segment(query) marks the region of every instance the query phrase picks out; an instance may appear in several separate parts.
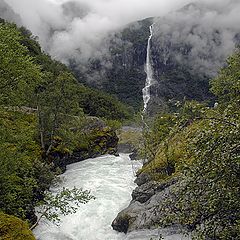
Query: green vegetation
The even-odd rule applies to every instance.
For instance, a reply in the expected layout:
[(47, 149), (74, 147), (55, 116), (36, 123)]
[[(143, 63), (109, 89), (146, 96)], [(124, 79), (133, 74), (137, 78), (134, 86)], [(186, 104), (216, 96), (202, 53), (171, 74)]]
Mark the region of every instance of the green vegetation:
[[(131, 118), (131, 110), (113, 97), (79, 84), (65, 65), (53, 60), (41, 50), (40, 46), (26, 29), (0, 21), (0, 188), (0, 229), (0, 239), (34, 239), (27, 229), (26, 225), (16, 218), (5, 214), (10, 214), (33, 223), (37, 221), (33, 208), (41, 203), (43, 216), (53, 220), (58, 220), (58, 210), (64, 214), (74, 212), (76, 208), (68, 203), (73, 200), (77, 205), (93, 198), (89, 193), (76, 189), (70, 190), (66, 189), (54, 196), (45, 193), (59, 171), (64, 169), (67, 163), (104, 153), (114, 153), (118, 139), (114, 131), (121, 126), (121, 121)], [(239, 172), (240, 162), (239, 152), (240, 100), (240, 50), (228, 59), (228, 64), (215, 79), (211, 80), (211, 90), (219, 103), (212, 108), (194, 101), (175, 104), (173, 108), (179, 110), (175, 113), (163, 113), (155, 118), (149, 131), (144, 132), (144, 154), (149, 160), (140, 171), (147, 173), (156, 181), (164, 182), (174, 178), (179, 179), (168, 200), (161, 206), (166, 214), (160, 224), (165, 225), (179, 223), (187, 227), (197, 239), (237, 239), (240, 234)], [(125, 81), (133, 82), (139, 75), (144, 80), (141, 70), (132, 71), (122, 55), (120, 60), (115, 58), (114, 66), (120, 66), (108, 73), (112, 81), (111, 92), (116, 93), (121, 89), (122, 97), (135, 108), (139, 108), (139, 99), (133, 101), (129, 86)], [(138, 145), (139, 132), (123, 132), (121, 136), (122, 143), (129, 142), (133, 145)], [(122, 32), (124, 41), (128, 41), (135, 28)], [(143, 35), (136, 44), (138, 50), (142, 53), (142, 42), (147, 36)], [(136, 83), (133, 91), (140, 93), (142, 87)], [(120, 46), (119, 49), (111, 49), (112, 53), (123, 50), (124, 46)], [(143, 66), (146, 57), (142, 57), (140, 62), (137, 66)], [(144, 29), (148, 27), (149, 22), (145, 21)], [(96, 117), (105, 117), (102, 121)]]
[(65, 188), (61, 191), (55, 195), (49, 192), (45, 195), (44, 199), (38, 203), (38, 207), (39, 206), (37, 211), (40, 215), (40, 216), (36, 222), (31, 228), (31, 230), (35, 228), (39, 222), (43, 217), (55, 223), (59, 223), (60, 221), (59, 215), (66, 215), (74, 213), (76, 213), (77, 207), (78, 207), (82, 204), (86, 204), (88, 202), (92, 199), (95, 199), (95, 197), (91, 195), (90, 196), (90, 191), (79, 189), (75, 188), (71, 190)]
[(111, 120), (116, 120), (121, 121), (129, 119), (132, 119), (134, 112), (132, 108), (125, 105), (119, 101), (118, 101), (116, 97), (107, 94), (98, 90), (89, 88), (84, 86), (80, 86), (79, 89), (78, 98), (80, 107), (83, 109), (84, 113), (89, 115), (91, 116), (95, 116)]
[[(122, 102), (130, 106), (137, 112), (142, 109), (142, 89), (144, 88), (145, 84), (146, 75), (144, 71), (144, 66), (146, 58), (146, 48), (149, 35), (149, 27), (152, 23), (152, 19), (151, 18), (128, 25), (121, 32), (116, 32), (109, 36), (106, 43), (109, 49), (109, 54), (104, 55), (99, 59), (91, 59), (88, 63), (88, 69), (85, 73), (79, 72), (78, 64), (72, 62), (70, 66), (73, 71), (75, 72), (77, 79), (80, 79), (89, 85), (100, 89), (117, 97)], [(89, 79), (94, 79), (94, 81), (89, 81)], [(110, 109), (106, 111), (111, 111), (111, 107)]]
[(33, 211), (32, 206), (37, 199), (49, 185), (53, 178), (53, 175), (50, 171), (50, 166), (49, 166), (41, 160), (41, 149), (36, 139), (37, 135), (37, 125), (36, 116), (20, 112), (15, 112), (7, 110), (1, 108), (0, 111), (0, 161), (1, 165), (0, 172), (0, 190), (1, 194), (0, 203), (0, 209), (6, 213), (15, 215), (23, 219), (29, 219), (33, 218)]
[[(81, 108), (84, 113), (88, 115), (103, 118), (114, 120), (121, 120), (130, 119), (132, 116), (133, 110), (129, 107), (120, 102), (116, 97), (110, 95), (98, 90), (87, 87), (82, 84), (76, 84), (77, 80), (73, 76), (69, 69), (63, 64), (57, 61), (52, 60), (50, 56), (42, 52), (40, 46), (31, 35), (31, 32), (23, 27), (19, 29), (22, 33), (20, 43), (27, 48), (32, 59), (36, 64), (41, 66), (42, 74), (44, 72), (45, 78), (38, 87), (37, 90), (40, 98), (44, 95), (51, 93), (52, 89), (56, 87), (56, 79), (60, 81), (65, 79), (65, 85), (67, 82), (68, 89), (68, 93), (66, 92), (65, 93), (74, 98), (74, 104), (71, 108), (77, 107)], [(46, 105), (46, 101), (52, 100), (50, 99), (43, 99), (43, 101)], [(60, 73), (63, 75), (60, 78)], [(63, 89), (66, 91), (67, 89)], [(71, 104), (69, 100), (69, 104)]]
[(149, 173), (153, 179), (162, 182), (167, 181), (173, 178), (178, 178), (178, 182), (173, 189), (171, 193), (171, 198), (166, 200), (161, 207), (162, 212), (166, 214), (162, 219), (160, 225), (168, 225), (174, 223), (180, 223), (192, 232), (193, 237), (197, 239), (238, 239), (240, 232), (240, 211), (239, 192), (240, 180), (239, 175), (240, 167), (239, 146), (240, 138), (239, 132), (240, 122), (240, 80), (240, 52), (238, 49), (235, 54), (228, 59), (228, 66), (222, 69), (218, 77), (211, 81), (211, 89), (218, 101), (214, 108), (210, 108), (196, 102), (185, 102), (177, 113), (171, 115), (167, 114), (158, 116), (152, 125), (152, 129), (146, 133), (146, 145), (145, 152), (148, 156), (149, 162), (143, 166), (141, 172)]
[(18, 218), (16, 217), (1, 213), (0, 214), (0, 239), (3, 240), (35, 240), (35, 238), (32, 233), (29, 229), (27, 223), (26, 223)]
[(1, 24), (0, 27), (0, 74), (0, 104), (16, 106), (23, 106), (31, 102), (33, 97), (34, 90), (41, 78), (40, 67), (33, 63), (32, 59), (28, 54), (27, 48), (20, 44), (21, 36), (20, 32), (13, 26), (8, 24)]
[(129, 144), (135, 148), (136, 149), (140, 149), (141, 146), (142, 148), (142, 136), (141, 129), (138, 130), (134, 129), (124, 130), (120, 129), (118, 132), (119, 138), (119, 144)]
[[(58, 217), (58, 209), (64, 214), (75, 212), (75, 208), (69, 205), (69, 201), (73, 201), (77, 204), (84, 203), (93, 198), (88, 192), (76, 189), (69, 190), (65, 189), (54, 197), (48, 194), (47, 191), (57, 175), (63, 171), (68, 163), (107, 153), (115, 153), (118, 140), (114, 130), (120, 126), (120, 121), (131, 118), (128, 108), (115, 98), (98, 91), (86, 87), (79, 83), (65, 65), (53, 59), (42, 51), (39, 44), (29, 31), (24, 28), (19, 28), (0, 19), (0, 166), (0, 212), (16, 216), (33, 224), (37, 221), (34, 210), (35, 206), (40, 204), (46, 211), (43, 215), (55, 221)], [(10, 238), (5, 239), (21, 239), (17, 237)], [(114, 129), (107, 126), (108, 122)], [(1, 224), (2, 219), (6, 215), (1, 215)], [(102, 121), (98, 117), (105, 117)], [(18, 231), (17, 222), (15, 231)]]

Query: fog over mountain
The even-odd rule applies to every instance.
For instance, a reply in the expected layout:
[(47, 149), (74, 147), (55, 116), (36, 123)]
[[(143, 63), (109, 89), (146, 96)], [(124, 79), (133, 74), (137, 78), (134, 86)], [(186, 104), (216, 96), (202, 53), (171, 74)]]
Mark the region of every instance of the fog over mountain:
[[(41, 44), (45, 50), (58, 60), (68, 63), (69, 59), (73, 59), (80, 64), (85, 63), (91, 58), (97, 58), (108, 53), (108, 46), (106, 46), (106, 36), (113, 31), (118, 31), (129, 23), (149, 17), (162, 17), (156, 18), (155, 33), (155, 41), (162, 45), (171, 40), (171, 44), (176, 45), (184, 43), (192, 45), (190, 54), (194, 62), (204, 68), (209, 62), (204, 60), (209, 56), (209, 50), (216, 60), (216, 68), (220, 65), (218, 59), (224, 58), (234, 50), (236, 34), (239, 32), (240, 20), (240, 1), (236, 0), (201, 0), (197, 1), (187, 0), (166, 0), (162, 1), (156, 0), (54, 0), (0, 0), (1, 16), (11, 18), (9, 14), (14, 12), (21, 16), (22, 23), (33, 32), (33, 34), (38, 36)], [(192, 2), (197, 2), (197, 5), (191, 5), (191, 10), (184, 9), (183, 7)], [(4, 5), (4, 13), (2, 8), (4, 1), (10, 6), (7, 11)], [(12, 19), (16, 22), (20, 22), (13, 13)], [(182, 61), (181, 55), (177, 55), (176, 59)], [(212, 36), (215, 31), (216, 39)]]
[(1, 18), (11, 22), (14, 22), (18, 24), (18, 25), (22, 25), (22, 23), (20, 15), (16, 14), (13, 10), (5, 1), (1, 0), (0, 1), (0, 16)]
[(24, 25), (32, 31), (34, 35), (39, 36), (39, 39), (45, 50), (49, 52), (53, 56), (63, 61), (73, 57), (77, 58), (82, 62), (87, 60), (94, 55), (98, 55), (106, 49), (100, 48), (101, 42), (107, 33), (127, 24), (134, 21), (151, 16), (156, 16), (161, 15), (173, 9), (181, 6), (188, 2), (187, 0), (176, 1), (170, 0), (171, 1), (145, 0), (141, 1), (133, 0), (93, 0), (89, 1), (85, 0), (65, 0), (61, 1), (57, 0), (20, 0), (6, 0), (16, 13), (20, 14)]
[(163, 18), (159, 18), (155, 19), (154, 30), (154, 43), (161, 51), (161, 55), (165, 56), (164, 62), (166, 62), (170, 56), (175, 58), (179, 62), (192, 66), (197, 72), (202, 72), (211, 77), (215, 75), (229, 54), (233, 51), (240, 40), (239, 36), (240, 30), (240, 18), (239, 14), (240, 8), (240, 1), (225, 1), (229, 4), (217, 3), (219, 4), (210, 4), (211, 0), (209, 4), (205, 4), (202, 2), (187, 5), (183, 8), (177, 11), (166, 14)]

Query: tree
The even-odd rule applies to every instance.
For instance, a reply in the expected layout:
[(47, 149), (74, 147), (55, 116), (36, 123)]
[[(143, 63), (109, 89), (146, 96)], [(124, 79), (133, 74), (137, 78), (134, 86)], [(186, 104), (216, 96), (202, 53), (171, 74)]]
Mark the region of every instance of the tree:
[(240, 82), (239, 78), (240, 72), (239, 73), (240, 65), (240, 49), (237, 49), (235, 53), (227, 59), (227, 66), (221, 70), (220, 74), (216, 78), (211, 81), (211, 88), (212, 92), (216, 95), (221, 102), (222, 103), (229, 103), (230, 101), (239, 100), (240, 92)]
[[(163, 223), (179, 223), (188, 227), (189, 230), (193, 231), (193, 235), (198, 239), (221, 239), (225, 240), (238, 238), (240, 233), (240, 204), (239, 200), (240, 184), (240, 179), (239, 175), (240, 169), (240, 159), (239, 155), (240, 149), (240, 134), (239, 136), (240, 126), (239, 95), (240, 87), (239, 83), (240, 75), (239, 68), (240, 58), (239, 51), (229, 59), (228, 66), (223, 68), (219, 76), (212, 81), (212, 89), (219, 98), (220, 103), (218, 107), (213, 109), (205, 109), (204, 115), (199, 115), (192, 120), (196, 127), (188, 136), (188, 140), (186, 160), (183, 165), (181, 171), (180, 179), (172, 193), (172, 198), (166, 201), (162, 208), (166, 214)], [(194, 159), (191, 161), (187, 160), (190, 158)]]
[(45, 193), (45, 198), (40, 202), (38, 204), (38, 208), (37, 213), (41, 214), (40, 215), (37, 221), (33, 226), (32, 224), (31, 230), (35, 228), (43, 217), (50, 221), (54, 222), (55, 223), (59, 223), (60, 221), (60, 214), (65, 215), (71, 214), (76, 212), (76, 211), (80, 205), (81, 204), (85, 204), (92, 199), (95, 199), (95, 197), (91, 195), (90, 196), (90, 191), (79, 189), (75, 188), (71, 189), (72, 190), (65, 188), (61, 191), (55, 195), (49, 192)]
[(41, 143), (42, 148), (45, 152), (46, 156), (49, 154), (53, 146), (54, 137), (57, 136), (57, 131), (61, 126), (69, 117), (69, 116), (80, 115), (82, 114), (82, 110), (78, 105), (77, 96), (77, 92), (78, 86), (76, 80), (70, 73), (66, 72), (60, 72), (58, 76), (55, 76), (51, 73), (45, 73), (45, 81), (40, 85), (36, 91), (36, 102), (38, 118)]
[(28, 54), (27, 48), (20, 44), (21, 38), (20, 33), (15, 26), (10, 24), (4, 23), (0, 23), (0, 103), (3, 104), (19, 106), (25, 105), (31, 106), (34, 90), (41, 78), (41, 74), (39, 66), (35, 65), (32, 58)]
[(34, 217), (33, 210), (35, 202), (43, 195), (43, 191), (50, 186), (50, 184), (53, 179), (53, 173), (50, 172), (50, 167), (41, 160), (41, 150), (36, 140), (37, 138), (37, 124), (36, 117), (32, 114), (28, 114), (21, 112), (16, 112), (7, 110), (0, 108), (0, 166), (1, 164), (0, 173), (0, 191), (1, 195), (0, 200), (0, 211), (20, 217), (22, 219), (30, 219)]

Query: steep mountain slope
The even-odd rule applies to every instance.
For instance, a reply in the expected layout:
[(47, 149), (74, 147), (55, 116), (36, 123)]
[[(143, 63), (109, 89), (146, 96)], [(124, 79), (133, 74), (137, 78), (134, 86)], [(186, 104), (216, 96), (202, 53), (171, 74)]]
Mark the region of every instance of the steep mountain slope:
[[(146, 75), (144, 69), (149, 31), (149, 26), (153, 24), (153, 36), (151, 44), (151, 58), (154, 71), (155, 84), (151, 88), (152, 99), (149, 104), (149, 112), (153, 113), (159, 110), (172, 110), (177, 100), (194, 99), (201, 101), (211, 101), (213, 97), (208, 90), (208, 81), (216, 75), (220, 67), (222, 67), (227, 56), (232, 53), (235, 47), (239, 42), (239, 34), (238, 5), (237, 1), (233, 0), (226, 5), (206, 3), (189, 4), (177, 11), (168, 13), (164, 16), (142, 20), (114, 30), (103, 31), (99, 36), (93, 36), (95, 42), (86, 45), (76, 44), (83, 39), (90, 36), (82, 35), (81, 29), (74, 29), (79, 37), (71, 47), (71, 51), (60, 53), (57, 58), (70, 66), (80, 82), (84, 82), (88, 85), (116, 95), (119, 99), (132, 106), (137, 110), (142, 109), (142, 89), (145, 84)], [(81, 22), (89, 13), (88, 7), (73, 1), (60, 5), (60, 9), (68, 22), (76, 18)], [(49, 43), (55, 43), (55, 37), (65, 33), (72, 35), (63, 23), (61, 30), (58, 26), (50, 26), (48, 21), (46, 29)], [(0, 0), (0, 16), (21, 25), (21, 20), (5, 2)], [(72, 45), (71, 37), (65, 39), (55, 47), (61, 52), (61, 44)], [(45, 50), (55, 55), (50, 46), (45, 46)], [(41, 40), (45, 36), (39, 36)]]
[(70, 66), (80, 81), (83, 81), (89, 85), (106, 91), (117, 96), (122, 101), (132, 106), (136, 109), (140, 108), (142, 104), (142, 89), (145, 84), (146, 75), (144, 71), (144, 67), (146, 56), (146, 50), (149, 33), (149, 27), (152, 23), (152, 19), (145, 19), (145, 20), (134, 23), (117, 32), (112, 33), (107, 36), (102, 47), (107, 49), (106, 54), (99, 56), (99, 58), (90, 59), (87, 66), (79, 64), (72, 60)]
[(239, 41), (238, 35), (240, 30), (233, 25), (227, 25), (221, 24), (221, 19), (224, 17), (222, 13), (215, 9), (199, 4), (190, 4), (176, 12), (169, 14), (163, 18), (156, 18), (154, 22), (153, 31), (154, 31), (153, 38), (152, 58), (155, 74), (156, 84), (152, 87), (153, 91), (152, 106), (161, 105), (160, 110), (168, 100), (172, 100), (193, 99), (200, 101), (212, 100), (213, 96), (209, 93), (209, 79), (215, 77), (221, 67), (225, 64), (225, 60), (234, 50)]
[(114, 94), (120, 99), (138, 109), (142, 108), (142, 88), (144, 87), (146, 76), (144, 69), (147, 47), (147, 42), (149, 35), (149, 26), (153, 24), (153, 33), (151, 53), (151, 58), (154, 71), (155, 84), (151, 88), (152, 99), (149, 105), (149, 111), (154, 112), (161, 110), (171, 110), (176, 102), (185, 99), (194, 99), (200, 101), (210, 101), (214, 98), (209, 91), (208, 81), (215, 76), (220, 68), (224, 65), (226, 57), (232, 53), (239, 40), (239, 27), (230, 22), (225, 23), (222, 19), (231, 14), (231, 7), (223, 13), (216, 7), (199, 4), (190, 4), (175, 12), (172, 12), (162, 18), (148, 19), (130, 24), (121, 30), (108, 35), (101, 47), (109, 49), (106, 54), (90, 60), (85, 68), (84, 74), (79, 74), (79, 70), (84, 68), (78, 64), (75, 64), (73, 60), (71, 66), (80, 79), (93, 86)]

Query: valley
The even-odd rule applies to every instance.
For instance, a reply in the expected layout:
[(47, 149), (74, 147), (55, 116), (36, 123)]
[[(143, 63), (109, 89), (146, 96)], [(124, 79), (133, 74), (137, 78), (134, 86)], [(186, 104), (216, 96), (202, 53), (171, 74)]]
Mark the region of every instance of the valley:
[[(159, 2), (152, 5), (144, 1), (146, 5), (137, 4), (117, 5), (116, 0), (99, 2), (74, 0), (32, 2), (25, 0), (21, 4), (14, 0), (0, 0), (0, 222), (0, 239), (19, 240), (101, 240), (153, 240), (157, 239), (176, 240), (198, 239), (221, 240), (239, 239), (239, 188), (240, 184), (239, 173), (240, 82), (239, 15), (236, 10), (240, 10), (240, 3), (234, 0), (220, 1), (183, 1), (178, 6), (176, 1), (169, 1), (169, 7)], [(126, 5), (133, 11), (126, 11)]]

